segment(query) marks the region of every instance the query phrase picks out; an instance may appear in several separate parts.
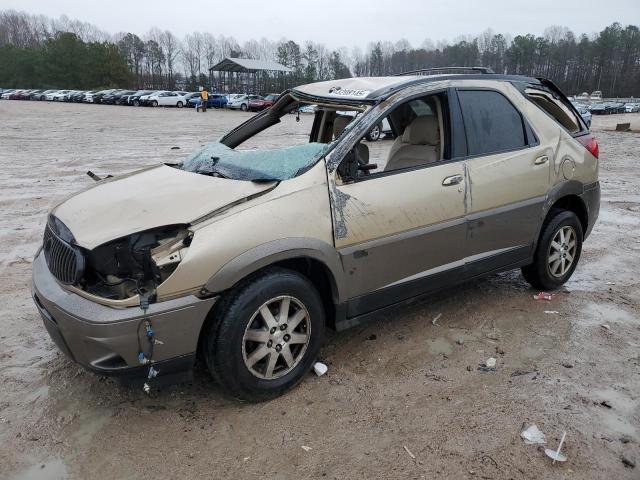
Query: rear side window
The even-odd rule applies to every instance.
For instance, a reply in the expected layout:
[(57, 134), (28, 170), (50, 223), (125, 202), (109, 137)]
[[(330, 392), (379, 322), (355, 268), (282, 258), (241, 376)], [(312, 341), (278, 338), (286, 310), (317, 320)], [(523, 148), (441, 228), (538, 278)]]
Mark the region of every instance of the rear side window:
[(509, 101), (499, 92), (484, 90), (460, 90), (458, 92), (466, 133), (469, 155), (483, 155), (523, 148), (527, 146), (525, 131), (521, 115)]
[(570, 133), (574, 134), (581, 131), (580, 123), (576, 116), (568, 105), (564, 104), (561, 99), (557, 98), (549, 93), (541, 90), (529, 88), (525, 90), (527, 98), (540, 107), (553, 118)]

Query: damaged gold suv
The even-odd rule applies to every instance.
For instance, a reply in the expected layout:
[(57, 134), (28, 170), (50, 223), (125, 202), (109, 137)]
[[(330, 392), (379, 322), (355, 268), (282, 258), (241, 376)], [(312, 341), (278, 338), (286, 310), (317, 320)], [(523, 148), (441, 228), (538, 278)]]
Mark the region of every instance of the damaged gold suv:
[[(163, 164), (119, 177), (105, 179), (56, 206), (49, 216), (43, 244), (33, 264), (33, 298), (55, 343), (73, 360), (98, 373), (139, 377), (148, 384), (189, 374), (198, 355), (224, 389), (238, 399), (259, 400), (275, 397), (298, 383), (312, 367), (327, 328), (339, 330), (352, 326), (397, 303), (482, 275), (518, 268), (535, 288), (554, 289), (569, 280), (580, 258), (582, 243), (591, 230), (599, 212), (598, 147), (579, 114), (556, 86), (544, 79), (499, 75), (480, 69), (417, 72), (392, 77), (344, 79), (301, 86), (282, 93), (272, 106), (179, 164)], [(306, 104), (317, 104), (314, 115), (305, 115), (298, 127), (309, 126), (304, 136), (291, 136), (293, 147), (267, 150), (243, 149), (255, 135), (266, 139), (283, 120), (293, 122), (291, 112)], [(384, 140), (367, 141), (369, 131), (384, 121), (391, 127)]]

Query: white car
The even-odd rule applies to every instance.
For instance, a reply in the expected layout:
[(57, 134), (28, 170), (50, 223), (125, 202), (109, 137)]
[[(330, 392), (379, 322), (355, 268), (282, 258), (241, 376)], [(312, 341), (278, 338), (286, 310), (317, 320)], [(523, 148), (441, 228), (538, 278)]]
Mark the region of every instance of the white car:
[(624, 107), (626, 113), (635, 113), (640, 111), (640, 103), (626, 103)]
[(47, 95), (45, 96), (46, 100), (55, 101), (64, 101), (64, 97), (71, 91), (69, 90), (59, 90), (55, 92)]
[(180, 108), (184, 107), (187, 102), (185, 97), (188, 92), (162, 92), (151, 95), (147, 98), (147, 103), (152, 106), (170, 106)]
[(236, 94), (231, 94), (227, 103), (225, 107), (232, 109), (239, 109), (243, 111), (247, 111), (249, 102), (251, 99), (260, 98), (258, 95)]
[(19, 93), (23, 91), (19, 89), (9, 89), (0, 96), (0, 98), (5, 99), (9, 99), (9, 95), (10, 96), (13, 94)]
[(150, 103), (150, 98), (159, 95), (163, 93), (171, 93), (168, 91), (154, 91), (146, 95), (141, 96), (139, 99), (139, 105), (149, 105)]

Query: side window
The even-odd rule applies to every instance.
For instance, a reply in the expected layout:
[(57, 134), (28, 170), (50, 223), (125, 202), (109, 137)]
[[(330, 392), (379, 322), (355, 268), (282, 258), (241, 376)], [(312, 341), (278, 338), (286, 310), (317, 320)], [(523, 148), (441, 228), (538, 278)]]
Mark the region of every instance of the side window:
[(564, 104), (560, 99), (544, 91), (529, 88), (525, 90), (527, 98), (541, 108), (553, 118), (571, 134), (577, 133), (581, 131), (580, 122), (569, 106)]
[[(378, 174), (404, 170), (437, 163), (448, 157), (448, 143), (447, 98), (445, 93), (439, 93), (410, 100), (397, 106), (359, 141), (354, 150), (359, 163), (356, 177), (362, 179)], [(333, 138), (337, 138), (355, 116), (338, 113), (333, 125)], [(349, 171), (341, 168), (342, 172)]]
[(482, 155), (523, 148), (527, 145), (524, 125), (521, 115), (509, 101), (499, 92), (484, 90), (459, 90), (458, 92), (466, 133), (469, 155)]

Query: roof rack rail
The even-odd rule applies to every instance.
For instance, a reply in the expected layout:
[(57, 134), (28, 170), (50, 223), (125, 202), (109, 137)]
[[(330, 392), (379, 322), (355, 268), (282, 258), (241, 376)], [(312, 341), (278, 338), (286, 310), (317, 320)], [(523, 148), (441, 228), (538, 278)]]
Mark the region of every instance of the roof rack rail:
[(422, 75), (426, 76), (431, 75), (442, 73), (473, 73), (490, 74), (494, 74), (494, 72), (491, 68), (485, 67), (459, 67), (454, 66), (450, 67), (439, 67), (420, 69), (399, 73), (393, 76), (416, 75)]

